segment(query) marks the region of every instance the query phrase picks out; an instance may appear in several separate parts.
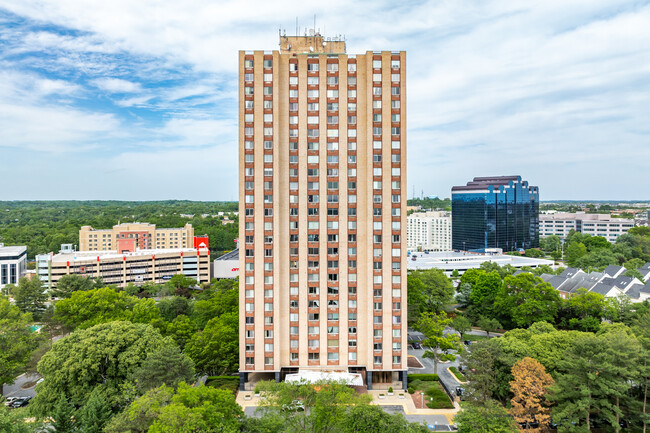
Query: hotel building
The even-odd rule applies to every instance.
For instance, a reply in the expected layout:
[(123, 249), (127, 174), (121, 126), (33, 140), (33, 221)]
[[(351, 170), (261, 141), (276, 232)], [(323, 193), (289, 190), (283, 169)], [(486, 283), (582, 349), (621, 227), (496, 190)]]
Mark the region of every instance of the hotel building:
[(239, 51), (240, 291), (240, 373), (242, 388), (260, 378), (280, 380), (301, 370), (350, 372), (360, 375), (370, 389), (406, 385), (407, 358), (406, 307), (406, 56), (405, 52), (374, 51), (348, 56), (345, 42), (313, 33), (309, 36), (281, 37), (279, 51)]
[(131, 249), (188, 248), (192, 248), (194, 241), (194, 229), (190, 223), (181, 228), (157, 228), (155, 224), (143, 223), (125, 223), (114, 226), (110, 229), (95, 229), (90, 226), (82, 226), (79, 233), (79, 251), (105, 251), (116, 250), (118, 242), (122, 245), (130, 245)]

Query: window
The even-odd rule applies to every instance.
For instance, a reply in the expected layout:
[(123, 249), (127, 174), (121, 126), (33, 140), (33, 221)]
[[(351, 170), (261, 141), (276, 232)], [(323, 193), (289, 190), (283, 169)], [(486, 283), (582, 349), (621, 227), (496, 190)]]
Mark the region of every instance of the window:
[(319, 69), (319, 64), (317, 63), (308, 63), (307, 66), (307, 70), (310, 71), (318, 71)]
[(272, 66), (272, 61), (271, 59), (267, 59), (263, 61), (263, 64), (264, 68), (271, 68)]
[(338, 70), (338, 63), (328, 63), (326, 67), (326, 70), (329, 72), (337, 72)]
[(380, 69), (382, 66), (382, 61), (380, 60), (373, 60), (372, 65), (374, 70), (375, 69)]

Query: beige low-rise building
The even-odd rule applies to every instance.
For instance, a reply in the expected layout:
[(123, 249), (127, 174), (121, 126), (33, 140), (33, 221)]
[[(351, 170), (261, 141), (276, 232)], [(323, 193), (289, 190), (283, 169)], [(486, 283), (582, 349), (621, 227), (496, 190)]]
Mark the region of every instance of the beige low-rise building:
[(157, 228), (155, 224), (143, 223), (124, 223), (116, 225), (111, 229), (95, 229), (90, 226), (82, 226), (79, 233), (79, 251), (105, 251), (118, 250), (118, 240), (122, 244), (133, 244), (133, 249), (138, 248), (144, 250), (148, 249), (191, 248), (194, 242), (194, 229), (189, 223), (180, 228)]
[(92, 278), (101, 278), (106, 285), (114, 285), (122, 288), (130, 284), (140, 285), (146, 282), (153, 282), (159, 284), (166, 283), (173, 275), (181, 274), (194, 279), (201, 283), (210, 281), (210, 254), (208, 249), (180, 248), (173, 249), (158, 249), (140, 250), (122, 253), (117, 251), (74, 251), (40, 255), (36, 257), (38, 264), (37, 270), (39, 277), (47, 288), (53, 289), (62, 276), (74, 274)]

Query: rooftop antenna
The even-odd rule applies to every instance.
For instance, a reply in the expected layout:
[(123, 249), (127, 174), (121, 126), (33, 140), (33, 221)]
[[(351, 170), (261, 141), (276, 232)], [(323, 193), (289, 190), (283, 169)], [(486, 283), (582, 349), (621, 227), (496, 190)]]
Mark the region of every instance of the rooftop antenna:
[(313, 26), (314, 30), (314, 34), (316, 31), (316, 14), (314, 14), (314, 28)]
[(298, 16), (296, 16), (296, 30), (295, 35), (298, 36), (299, 34)]

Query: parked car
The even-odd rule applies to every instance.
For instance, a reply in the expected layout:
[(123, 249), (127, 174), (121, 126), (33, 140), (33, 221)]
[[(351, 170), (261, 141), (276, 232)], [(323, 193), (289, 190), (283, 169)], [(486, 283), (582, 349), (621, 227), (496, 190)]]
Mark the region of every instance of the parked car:
[(20, 397), (7, 397), (5, 402), (5, 406), (10, 407), (14, 401), (15, 401)]
[(465, 400), (466, 395), (465, 390), (463, 387), (457, 387), (455, 391), (456, 395), (462, 400)]
[(304, 411), (305, 409), (304, 404), (302, 401), (298, 400), (294, 400), (290, 403), (286, 404), (282, 406), (282, 410), (284, 411), (293, 412)]
[(18, 408), (26, 406), (32, 398), (31, 396), (27, 396), (25, 397), (20, 397), (13, 401), (10, 407), (14, 408)]
[(412, 342), (413, 349), (422, 349), (422, 347), (420, 343), (416, 342), (414, 342), (413, 344)]

